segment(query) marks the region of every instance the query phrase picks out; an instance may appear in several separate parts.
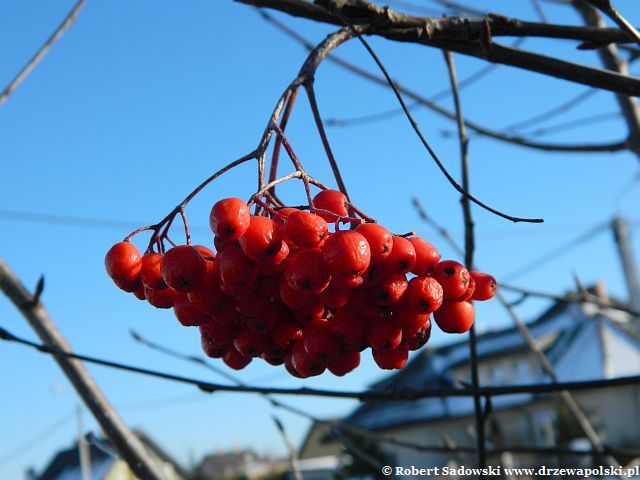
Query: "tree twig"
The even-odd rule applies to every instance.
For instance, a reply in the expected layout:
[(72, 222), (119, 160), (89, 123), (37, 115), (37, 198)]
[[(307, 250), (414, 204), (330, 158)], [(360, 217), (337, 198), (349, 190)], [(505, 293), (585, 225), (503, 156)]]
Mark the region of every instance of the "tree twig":
[(54, 32), (3, 91), (0, 95), (0, 107), (4, 104), (13, 91), (18, 87), (37, 65), (47, 53), (54, 43), (71, 27), (84, 4), (86, 0), (79, 0)]

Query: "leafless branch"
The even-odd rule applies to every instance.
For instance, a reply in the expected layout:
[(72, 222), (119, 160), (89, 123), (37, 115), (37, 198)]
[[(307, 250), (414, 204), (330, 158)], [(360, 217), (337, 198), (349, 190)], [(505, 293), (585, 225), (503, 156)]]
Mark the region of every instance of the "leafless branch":
[(55, 31), (3, 91), (0, 95), (0, 106), (3, 105), (11, 94), (31, 72), (47, 53), (52, 46), (73, 24), (80, 10), (84, 4), (86, 0), (79, 0)]

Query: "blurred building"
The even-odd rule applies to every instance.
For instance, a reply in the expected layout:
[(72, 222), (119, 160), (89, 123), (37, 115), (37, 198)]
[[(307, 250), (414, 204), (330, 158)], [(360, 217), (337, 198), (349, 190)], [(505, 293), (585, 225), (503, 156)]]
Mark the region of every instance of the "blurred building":
[[(88, 450), (90, 478), (94, 480), (133, 480), (137, 478), (129, 468), (127, 463), (115, 456), (108, 442), (95, 438), (95, 442), (88, 445)], [(82, 480), (83, 476), (80, 460), (80, 447), (76, 443), (68, 448), (57, 452), (47, 466), (43, 470), (39, 475), (31, 469), (27, 473), (27, 479), (32, 480)], [(188, 472), (154, 441), (143, 432), (138, 431), (134, 432), (140, 439), (152, 457), (160, 467), (167, 480), (186, 480), (191, 477)]]
[[(536, 342), (551, 362), (561, 382), (600, 380), (640, 374), (640, 340), (638, 319), (618, 310), (602, 309), (592, 304), (558, 302), (528, 326)], [(374, 432), (378, 432), (423, 445), (444, 445), (447, 441), (462, 446), (475, 446), (475, 423), (473, 399), (469, 397), (426, 398), (413, 402), (386, 402), (364, 403), (342, 421)], [(516, 394), (491, 397), (491, 413), (486, 424), (486, 438), (488, 447), (579, 445), (585, 435), (555, 394)], [(478, 336), (479, 377), (481, 386), (547, 383), (551, 382), (516, 328), (511, 327)], [(637, 447), (640, 443), (640, 386), (633, 385), (612, 388), (575, 391), (573, 394), (608, 447)], [(465, 336), (461, 341), (438, 348), (424, 348), (403, 369), (372, 386), (374, 390), (386, 391), (460, 387), (464, 383), (470, 383), (469, 342)], [(379, 443), (382, 448), (395, 458), (395, 465), (443, 466), (452, 460), (465, 465), (475, 465), (476, 454), (455, 454), (421, 451)], [(300, 457), (306, 459), (340, 453), (343, 449), (323, 424), (314, 424), (300, 450)], [(540, 464), (541, 459), (529, 454), (514, 455), (507, 460), (515, 465)], [(546, 456), (543, 463), (577, 461)], [(501, 458), (489, 458), (489, 464), (502, 464)]]
[(207, 455), (196, 469), (195, 478), (205, 480), (242, 479), (246, 479), (250, 480), (270, 476), (282, 474), (288, 469), (288, 463), (273, 458), (269, 456), (263, 456), (259, 455), (252, 450), (238, 448), (232, 451), (225, 451)]

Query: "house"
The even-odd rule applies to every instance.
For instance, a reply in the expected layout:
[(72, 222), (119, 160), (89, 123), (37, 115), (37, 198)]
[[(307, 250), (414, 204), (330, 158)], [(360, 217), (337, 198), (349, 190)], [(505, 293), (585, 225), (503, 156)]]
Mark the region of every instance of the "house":
[(282, 474), (288, 469), (288, 462), (279, 461), (267, 456), (261, 456), (251, 450), (238, 448), (231, 451), (222, 451), (207, 455), (196, 469), (196, 479), (217, 480), (236, 478), (253, 479), (263, 477), (267, 475), (275, 475)]
[[(112, 449), (105, 440), (95, 439), (88, 447), (90, 463), (90, 477), (94, 480), (135, 480), (136, 478), (125, 462), (114, 455)], [(39, 475), (32, 470), (28, 471), (28, 478), (35, 480), (79, 480), (83, 479), (78, 444), (76, 443), (70, 447), (57, 452), (49, 463)], [(143, 432), (137, 430), (135, 433), (145, 446), (152, 457), (160, 466), (167, 480), (185, 480), (191, 477), (189, 473), (185, 470), (166, 452), (162, 448)]]
[[(605, 379), (640, 374), (640, 338), (637, 318), (616, 310), (602, 309), (592, 304), (558, 302), (527, 327), (552, 364), (561, 382)], [(452, 442), (460, 446), (475, 446), (475, 423), (473, 399), (469, 397), (426, 398), (413, 402), (372, 402), (363, 404), (341, 421), (369, 430), (419, 444), (436, 445)], [(584, 436), (556, 394), (516, 394), (492, 397), (492, 412), (486, 424), (486, 438), (488, 447), (532, 446), (541, 447), (565, 445)], [(478, 335), (477, 347), (480, 385), (487, 386), (544, 383), (551, 382), (515, 327)], [(577, 391), (573, 394), (608, 447), (640, 446), (640, 385), (631, 385), (612, 388)], [(469, 383), (470, 373), (468, 339), (466, 335), (461, 341), (437, 348), (425, 348), (414, 356), (405, 368), (373, 385), (373, 390), (431, 389), (459, 387), (462, 382)], [(395, 465), (443, 466), (453, 460), (468, 465), (475, 464), (476, 454), (428, 452), (381, 443), (381, 447), (395, 459)], [(301, 458), (340, 453), (343, 448), (328, 434), (322, 434), (323, 424), (314, 424), (300, 452)], [(537, 458), (531, 454), (513, 454), (511, 461), (516, 465), (533, 465), (555, 461), (566, 465), (567, 459)], [(502, 464), (499, 457), (492, 457), (488, 463)]]

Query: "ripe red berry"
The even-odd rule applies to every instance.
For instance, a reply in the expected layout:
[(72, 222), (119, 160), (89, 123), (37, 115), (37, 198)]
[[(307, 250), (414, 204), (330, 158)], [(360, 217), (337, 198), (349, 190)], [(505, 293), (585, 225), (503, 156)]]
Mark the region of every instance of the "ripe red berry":
[(173, 288), (167, 287), (158, 290), (145, 287), (145, 294), (148, 302), (152, 305), (157, 308), (168, 309), (173, 307), (176, 300), (180, 295)]
[(244, 234), (249, 226), (250, 220), (250, 212), (248, 207), (243, 200), (236, 198), (226, 198), (216, 203), (212, 208), (210, 215), (210, 226), (212, 231), (221, 241), (225, 242), (237, 239)]
[(470, 273), (467, 289), (464, 294), (460, 297), (456, 298), (455, 301), (467, 301), (471, 300), (475, 292), (476, 284), (474, 279), (472, 275)]
[(344, 310), (340, 310), (335, 313), (334, 317), (330, 320), (330, 324), (333, 334), (345, 344), (349, 344), (362, 343), (366, 338), (366, 322), (359, 314), (345, 311)]
[(221, 279), (225, 283), (235, 286), (243, 286), (251, 284), (256, 280), (258, 273), (258, 269), (254, 263), (246, 256), (238, 246), (230, 246), (222, 252), (218, 258)]
[(418, 236), (409, 237), (409, 240), (414, 247), (416, 254), (416, 261), (414, 266), (410, 271), (416, 275), (421, 276), (429, 274), (434, 267), (440, 262), (441, 256), (437, 249), (430, 243)]
[(409, 282), (405, 296), (402, 305), (420, 314), (429, 314), (438, 309), (443, 301), (443, 288), (435, 278), (422, 276), (412, 278)]
[(332, 281), (327, 288), (320, 293), (318, 297), (320, 301), (324, 303), (328, 308), (335, 309), (340, 309), (346, 305), (351, 297), (352, 291), (351, 289), (342, 287), (337, 285)]
[(413, 244), (406, 238), (399, 236), (393, 236), (393, 244), (390, 255), (385, 258), (380, 264), (386, 273), (394, 273), (405, 274), (412, 270), (416, 262), (416, 253)]
[(286, 217), (285, 226), (285, 232), (288, 238), (299, 248), (308, 248), (319, 247), (328, 235), (328, 227), (327, 223), (321, 216), (311, 213), (299, 210), (295, 210)]
[(429, 315), (417, 313), (414, 309), (404, 308), (398, 308), (394, 310), (394, 322), (405, 330), (412, 331), (417, 331), (424, 327), (429, 321)]
[(302, 341), (298, 341), (294, 346), (291, 352), (291, 361), (294, 368), (297, 372), (304, 377), (316, 376), (322, 374), (326, 368), (326, 363), (316, 359), (314, 359), (307, 354)]
[(387, 350), (394, 349), (399, 346), (402, 340), (402, 329), (397, 325), (388, 321), (378, 321), (371, 324), (367, 330), (367, 338), (369, 342), (374, 350)]
[(475, 290), (471, 298), (474, 300), (482, 301), (491, 299), (495, 296), (497, 289), (497, 283), (494, 277), (485, 273), (474, 271), (469, 273), (475, 282), (476, 286)]
[(214, 345), (220, 347), (227, 347), (232, 346), (237, 330), (236, 324), (228, 324), (224, 325), (212, 323), (199, 326), (201, 336), (206, 336), (208, 341)]
[(337, 376), (343, 376), (357, 368), (360, 363), (360, 352), (343, 352), (328, 362), (327, 367), (330, 372)]
[(283, 349), (290, 349), (302, 336), (302, 328), (300, 324), (295, 321), (289, 316), (283, 316), (270, 333), (271, 341)]
[(133, 292), (135, 297), (142, 301), (146, 300), (145, 288), (144, 285), (140, 284), (140, 286)]
[(207, 262), (214, 262), (216, 257), (215, 253), (212, 250), (205, 246), (201, 245), (195, 245), (194, 247), (201, 255)]
[(369, 266), (371, 258), (371, 251), (366, 239), (363, 235), (357, 232), (349, 230), (345, 230), (336, 232), (328, 237), (322, 248), (325, 260), (331, 272), (344, 278), (347, 278), (361, 275)]
[(446, 333), (463, 333), (469, 330), (473, 324), (475, 316), (474, 306), (468, 301), (459, 302), (453, 301), (443, 302), (443, 304), (434, 314), (434, 319), (439, 328)]
[(176, 290), (186, 292), (195, 290), (203, 280), (207, 270), (205, 261), (198, 251), (194, 247), (187, 245), (180, 245), (172, 248), (166, 252), (162, 259), (161, 268), (163, 278), (167, 285)]
[(375, 287), (373, 288), (376, 300), (379, 305), (388, 306), (394, 305), (402, 299), (407, 289), (408, 283), (404, 274), (390, 274), (383, 277)]
[(379, 350), (373, 349), (372, 352), (373, 358), (376, 363), (381, 369), (390, 370), (403, 368), (407, 361), (408, 357), (408, 349), (403, 346), (399, 346), (394, 349), (386, 350)]
[(325, 322), (326, 326), (323, 329), (308, 327), (314, 323), (312, 321), (303, 332), (302, 340), (305, 350), (310, 357), (316, 360), (319, 360), (325, 363), (339, 354), (341, 345), (339, 339), (332, 334), (330, 322)]
[(421, 329), (417, 331), (407, 330), (403, 330), (403, 341), (401, 345), (405, 347), (410, 351), (414, 351), (421, 348), (429, 341), (431, 332), (431, 324), (428, 319), (426, 325)]
[(370, 247), (371, 253), (371, 263), (376, 264), (388, 257), (391, 253), (393, 245), (393, 236), (386, 228), (378, 224), (372, 223), (365, 223), (358, 226), (355, 231), (363, 235), (366, 239)]
[(318, 294), (327, 288), (331, 279), (331, 275), (327, 266), (324, 260), (323, 252), (318, 248), (310, 248), (301, 250), (292, 255), (287, 261), (283, 276), (291, 287), (299, 291), (312, 294)]
[(203, 280), (198, 287), (187, 294), (190, 302), (196, 308), (206, 314), (211, 315), (217, 312), (228, 298), (220, 288), (220, 281), (216, 271), (212, 269), (208, 269)]
[(313, 199), (313, 201), (315, 208), (325, 210), (334, 214), (322, 212), (317, 212), (317, 215), (321, 216), (326, 222), (332, 223), (338, 221), (340, 217), (344, 217), (348, 216), (348, 202), (346, 196), (339, 191), (328, 189), (320, 191)]
[(231, 368), (235, 370), (240, 370), (246, 367), (250, 363), (252, 359), (244, 356), (241, 354), (232, 346), (222, 358), (225, 364)]
[(442, 287), (444, 300), (455, 299), (462, 296), (467, 291), (469, 280), (469, 273), (465, 267), (456, 261), (450, 260), (446, 260), (437, 264), (431, 273), (431, 277), (435, 278)]
[(269, 344), (269, 337), (265, 335), (246, 329), (242, 329), (236, 336), (234, 340), (234, 345), (238, 352), (242, 355), (249, 358), (257, 357), (261, 355)]
[(243, 235), (238, 240), (240, 246), (243, 252), (250, 258), (258, 262), (269, 262), (281, 252), (282, 246), (282, 240), (275, 226), (274, 222), (270, 218), (261, 216), (251, 216), (249, 226)]
[(127, 279), (121, 278), (115, 277), (117, 278), (113, 278), (113, 281), (118, 288), (128, 293), (134, 293), (139, 289), (142, 284), (138, 277), (131, 279)]
[(275, 327), (278, 322), (278, 312), (275, 306), (271, 305), (269, 308), (257, 315), (245, 318), (246, 327), (250, 330), (257, 333), (263, 334), (271, 332)]
[(141, 269), (142, 263), (142, 258), (138, 249), (131, 243), (127, 241), (117, 243), (110, 248), (105, 257), (105, 265), (108, 275), (115, 280), (134, 280), (138, 275)]
[(292, 310), (295, 311), (305, 311), (311, 309), (316, 309), (319, 304), (323, 309), (323, 304), (318, 299), (316, 295), (297, 290), (291, 287), (283, 275), (280, 280), (279, 292), (282, 302)]
[(142, 256), (141, 262), (140, 279), (144, 286), (151, 289), (160, 289), (165, 288), (166, 284), (162, 276), (161, 266), (163, 255), (159, 253), (149, 252)]
[(211, 322), (211, 317), (197, 310), (189, 301), (186, 295), (183, 295), (176, 299), (173, 307), (174, 313), (179, 322), (184, 326), (200, 326)]

